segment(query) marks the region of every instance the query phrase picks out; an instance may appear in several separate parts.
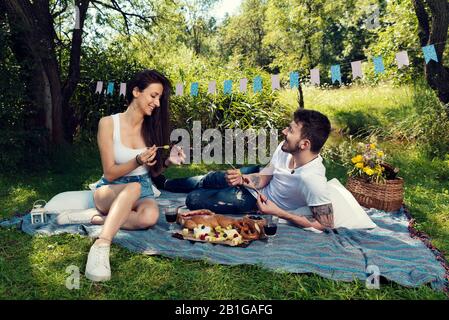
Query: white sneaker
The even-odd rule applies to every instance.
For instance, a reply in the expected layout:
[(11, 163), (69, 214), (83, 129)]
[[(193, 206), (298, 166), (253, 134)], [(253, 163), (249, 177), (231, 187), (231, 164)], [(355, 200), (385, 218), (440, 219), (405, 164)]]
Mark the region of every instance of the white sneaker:
[(111, 276), (110, 262), (109, 261), (110, 245), (97, 245), (93, 244), (89, 252), (85, 272), (85, 276), (92, 281), (106, 281), (110, 280)]
[(57, 224), (63, 225), (72, 224), (90, 224), (92, 220), (93, 217), (100, 214), (96, 209), (97, 208), (89, 208), (91, 209), (81, 210), (68, 210), (64, 211), (59, 214), (58, 215), (56, 219)]

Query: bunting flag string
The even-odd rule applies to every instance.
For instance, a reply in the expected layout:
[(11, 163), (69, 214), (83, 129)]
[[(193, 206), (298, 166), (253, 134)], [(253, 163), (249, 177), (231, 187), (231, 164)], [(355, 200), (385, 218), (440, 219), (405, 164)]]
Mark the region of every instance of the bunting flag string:
[(332, 65), (331, 68), (331, 75), (332, 83), (336, 83), (334, 82), (338, 81), (340, 85), (341, 83), (341, 70), (340, 65)]
[(280, 84), (280, 79), (279, 74), (274, 74), (276, 75), (271, 75), (271, 87), (273, 91), (275, 90), (279, 90), (281, 89)]
[(119, 95), (121, 96), (122, 94), (125, 98), (126, 96), (126, 83), (121, 83), (120, 86), (120, 91)]
[(354, 80), (359, 77), (362, 78), (363, 78), (362, 63), (362, 61), (361, 60), (357, 61), (351, 62), (352, 75), (352, 79)]
[(311, 83), (314, 85), (320, 85), (320, 73), (318, 68), (315, 68), (310, 70)]
[(247, 89), (247, 85), (248, 81), (246, 78), (244, 78), (240, 80), (240, 92), (242, 93), (246, 93)]
[(113, 83), (112, 81), (108, 83), (107, 91), (107, 95), (113, 95), (114, 87), (114, 81)]
[(262, 91), (262, 80), (261, 76), (258, 76), (254, 78), (253, 87), (254, 93), (256, 93)]
[(216, 92), (216, 81), (210, 81), (208, 85), (208, 94), (215, 94)]
[[(417, 48), (409, 48), (396, 53), (395, 56), (395, 61), (398, 69), (406, 67), (410, 65), (408, 51), (421, 50), (426, 64), (432, 61), (439, 62), (435, 46), (445, 42), (430, 44)], [(335, 84), (337, 81), (340, 86), (342, 81), (341, 67), (350, 63), (353, 81), (358, 78), (363, 79), (364, 75), (362, 68), (362, 62), (369, 62), (368, 58), (360, 60), (335, 64), (330, 66), (331, 83)], [(104, 90), (104, 81), (97, 81), (95, 93), (102, 94), (106, 92), (107, 95), (114, 95), (114, 81), (106, 81), (106, 90)], [(371, 58), (375, 74), (381, 74), (385, 73), (385, 67), (383, 58), (380, 54)], [(289, 74), (289, 85), (291, 89), (298, 88), (300, 84), (299, 71), (291, 71)], [(320, 86), (320, 69), (316, 67), (310, 70), (310, 84)], [(253, 92), (256, 93), (263, 91), (263, 81), (261, 76), (257, 75), (253, 80)], [(281, 90), (280, 74), (271, 74), (271, 90)], [(233, 80), (228, 79), (223, 82), (223, 94), (233, 94)], [(239, 93), (248, 93), (248, 78), (243, 78), (239, 80)], [(207, 93), (213, 95), (217, 94), (217, 82), (214, 80), (208, 82), (208, 88)], [(196, 97), (199, 93), (199, 82), (193, 82), (190, 86), (190, 95)], [(184, 96), (184, 84), (180, 82), (176, 83), (175, 96)], [(120, 83), (119, 96), (126, 96), (126, 83)]]
[(196, 97), (197, 95), (198, 97), (199, 87), (199, 83), (197, 82), (195, 82), (191, 84), (191, 95)]
[(432, 60), (438, 62), (438, 60), (434, 45), (432, 44), (433, 45), (428, 45), (422, 48), (423, 51), (426, 64), (427, 64)]
[(232, 80), (226, 80), (225, 79), (224, 86), (223, 90), (224, 94), (232, 94)]
[(297, 72), (291, 72), (290, 75), (290, 87), (293, 88), (298, 88), (299, 86), (299, 73)]
[(408, 54), (406, 51), (402, 51), (396, 54), (396, 61), (399, 69), (400, 69), (404, 66), (409, 66), (409, 59)]
[(95, 93), (97, 93), (101, 94), (103, 90), (103, 81), (97, 81), (97, 84)]
[(376, 74), (383, 73), (385, 70), (382, 57), (381, 56), (377, 56), (373, 58), (374, 68), (374, 70)]

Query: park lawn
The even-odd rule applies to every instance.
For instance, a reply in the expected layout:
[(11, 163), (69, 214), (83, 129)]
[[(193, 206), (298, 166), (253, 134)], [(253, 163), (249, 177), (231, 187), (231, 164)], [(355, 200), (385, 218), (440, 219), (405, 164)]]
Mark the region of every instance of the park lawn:
[[(65, 288), (66, 268), (71, 265), (79, 266), (83, 272), (91, 242), (88, 238), (76, 235), (41, 236), (31, 237), (14, 229), (1, 229), (0, 230), (0, 299), (446, 299), (445, 295), (426, 286), (415, 289), (405, 288), (392, 283), (381, 284), (381, 290), (367, 290), (359, 279), (349, 283), (327, 280), (316, 275), (292, 274), (284, 272), (273, 272), (258, 266), (228, 266), (211, 264), (203, 261), (194, 261), (136, 254), (116, 245), (112, 246), (111, 256), (112, 280), (102, 284), (95, 284), (81, 276), (80, 290), (69, 290)], [(449, 248), (449, 224), (447, 214), (449, 210), (448, 180), (440, 176), (437, 169), (430, 173), (425, 169), (435, 169), (436, 164), (422, 158), (411, 150), (402, 150), (395, 155), (406, 181), (406, 201), (418, 222), (419, 229), (429, 233), (435, 245), (446, 252)], [(39, 198), (48, 199), (62, 191), (84, 189), (101, 174), (98, 161), (79, 161), (67, 165), (64, 172), (49, 172), (31, 175), (17, 174), (1, 178), (1, 201), (3, 205), (2, 218), (9, 217), (14, 211), (23, 212), (29, 208), (34, 200)], [(179, 177), (203, 173), (216, 167), (203, 165), (187, 165), (180, 168), (170, 168), (166, 176)], [(336, 162), (327, 162), (328, 178), (338, 178), (345, 182), (345, 169)], [(93, 149), (91, 159), (95, 159), (95, 149)]]
[[(112, 280), (106, 283), (93, 283), (81, 276), (80, 290), (68, 290), (65, 286), (66, 268), (71, 265), (78, 266), (83, 273), (91, 240), (78, 235), (39, 236), (31, 237), (12, 228), (6, 229), (0, 228), (0, 299), (446, 299), (445, 293), (432, 290), (428, 285), (417, 288), (406, 288), (393, 283), (381, 283), (380, 290), (366, 290), (364, 282), (357, 280), (349, 283), (330, 280), (314, 275), (270, 271), (259, 266), (228, 266), (211, 264), (207, 262), (167, 258), (133, 253), (117, 245), (112, 245), (111, 256)], [(413, 143), (386, 141), (380, 144), (392, 157), (391, 162), (402, 169), (400, 174), (405, 180), (405, 202), (417, 222), (416, 227), (430, 235), (434, 245), (445, 253), (449, 252), (449, 161), (430, 159)], [(341, 130), (355, 130), (368, 126), (388, 128), (391, 123), (407, 114), (411, 108), (411, 87), (378, 87), (374, 88), (350, 88), (324, 92), (313, 89), (305, 90), (306, 108), (313, 108), (329, 114), (335, 129), (328, 144), (331, 151), (347, 138)], [(2, 204), (0, 218), (9, 218), (16, 212), (22, 213), (29, 210), (35, 199), (49, 199), (56, 194), (65, 191), (86, 189), (89, 183), (96, 181), (101, 174), (101, 167), (96, 146), (77, 143), (72, 150), (60, 154), (50, 170), (31, 173), (13, 172), (0, 176), (0, 200)], [(211, 166), (194, 164), (168, 169), (166, 176), (171, 177), (183, 177), (204, 173), (213, 169), (224, 169), (228, 166)], [(338, 178), (342, 183), (346, 183), (346, 170), (340, 163), (349, 159), (337, 160), (325, 160), (328, 179)], [(284, 91), (280, 100), (289, 108), (294, 108), (292, 91)]]

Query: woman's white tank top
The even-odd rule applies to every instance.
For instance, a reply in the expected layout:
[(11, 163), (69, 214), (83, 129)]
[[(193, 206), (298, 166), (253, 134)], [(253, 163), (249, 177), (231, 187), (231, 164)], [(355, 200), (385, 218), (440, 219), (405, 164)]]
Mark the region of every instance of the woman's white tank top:
[[(121, 143), (120, 126), (120, 119), (119, 114), (113, 114), (112, 116), (114, 128), (113, 135), (113, 145), (115, 161), (116, 164), (122, 164), (127, 162), (132, 159), (134, 159), (139, 154), (145, 151), (146, 148), (139, 149), (135, 149), (129, 148), (125, 146)], [(126, 176), (134, 176), (146, 174), (148, 173), (147, 167), (144, 165), (138, 167), (134, 170), (127, 174)]]

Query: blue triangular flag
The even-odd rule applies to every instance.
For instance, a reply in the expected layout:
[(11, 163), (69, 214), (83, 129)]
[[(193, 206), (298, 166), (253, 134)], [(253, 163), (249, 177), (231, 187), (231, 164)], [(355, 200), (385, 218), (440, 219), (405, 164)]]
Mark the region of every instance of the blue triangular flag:
[(232, 92), (232, 80), (225, 80), (224, 83), (224, 94), (231, 94)]
[(332, 65), (331, 68), (331, 73), (332, 83), (335, 83), (335, 81), (339, 81), (340, 85), (341, 83), (341, 74), (340, 65)]
[(299, 86), (299, 73), (297, 72), (291, 72), (290, 75), (290, 88), (298, 88)]
[(192, 96), (198, 96), (199, 86), (198, 82), (195, 82), (191, 84), (191, 88), (190, 92)]
[(436, 53), (435, 47), (432, 43), (432, 45), (429, 45), (422, 47), (426, 64), (431, 60), (438, 62), (437, 54)]
[(113, 94), (114, 86), (114, 82), (109, 82), (108, 85), (107, 90), (107, 94), (113, 95), (111, 94)]
[(255, 93), (262, 91), (262, 78), (259, 76), (258, 76), (254, 78), (253, 89)]
[(378, 56), (373, 58), (374, 68), (374, 70), (376, 74), (383, 73), (385, 70), (382, 57), (380, 56)]

